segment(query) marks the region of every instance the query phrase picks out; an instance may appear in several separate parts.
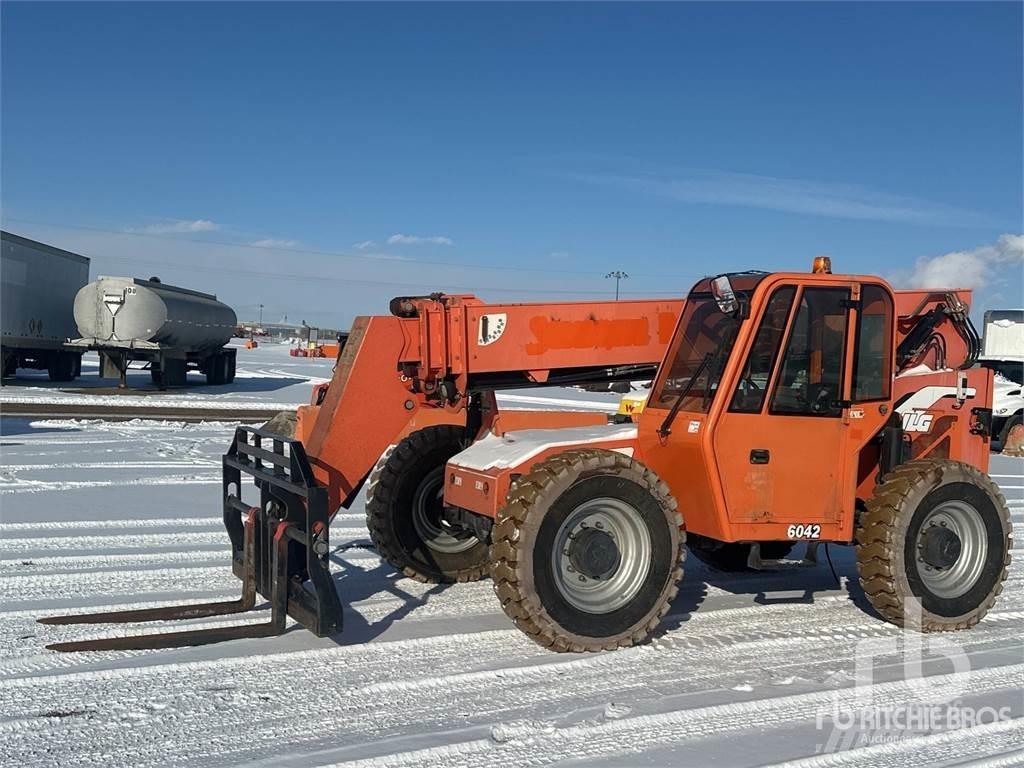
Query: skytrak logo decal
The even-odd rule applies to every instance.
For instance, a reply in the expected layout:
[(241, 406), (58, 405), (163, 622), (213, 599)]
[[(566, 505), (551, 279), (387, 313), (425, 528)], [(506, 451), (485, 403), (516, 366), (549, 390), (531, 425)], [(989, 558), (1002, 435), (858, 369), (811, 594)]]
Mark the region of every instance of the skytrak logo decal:
[(920, 433), (926, 433), (930, 431), (933, 419), (933, 414), (912, 411), (902, 414), (902, 427), (905, 432)]

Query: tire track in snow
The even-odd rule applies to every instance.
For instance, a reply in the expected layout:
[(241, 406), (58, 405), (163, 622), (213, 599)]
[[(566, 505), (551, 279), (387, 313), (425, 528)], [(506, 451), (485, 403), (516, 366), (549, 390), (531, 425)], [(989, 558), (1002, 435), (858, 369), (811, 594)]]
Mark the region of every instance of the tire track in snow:
[[(971, 727), (903, 739), (897, 742), (877, 744), (776, 764), (780, 768), (877, 768), (901, 768), (908, 765), (937, 765), (946, 763), (953, 754), (958, 765), (970, 765), (976, 768), (999, 768), (1024, 765), (1024, 749), (1017, 749), (1024, 740), (1024, 719), (1015, 718)], [(994, 755), (986, 759), (980, 759), (986, 755)]]
[[(488, 738), (365, 759), (331, 764), (351, 768), (399, 768), (403, 766), (450, 768), (489, 768), (497, 763), (521, 766), (539, 766), (566, 760), (587, 761), (623, 757), (657, 746), (665, 746), (730, 733), (759, 732), (767, 728), (779, 728), (788, 723), (814, 720), (819, 709), (831, 706), (837, 695), (835, 691), (816, 691), (794, 695), (668, 711), (559, 728), (546, 724), (509, 730), (510, 741)], [(999, 689), (1013, 689), (1024, 684), (1024, 664), (931, 677), (933, 683), (957, 685), (967, 694), (979, 694)], [(879, 707), (902, 705), (917, 698), (913, 680), (871, 685), (872, 701)]]
[[(222, 535), (219, 542), (202, 549), (197, 545), (186, 551), (170, 551), (124, 554), (107, 554), (42, 557), (33, 557), (29, 559), (0, 559), (0, 575), (49, 574), (59, 573), (70, 574), (85, 571), (123, 570), (130, 567), (144, 569), (183, 564), (193, 566), (223, 564), (230, 569), (229, 546)], [(379, 561), (377, 554), (364, 550), (353, 550), (345, 554), (347, 560), (372, 558)]]
[[(125, 519), (23, 522), (19, 523), (0, 523), (0, 540), (14, 538), (8, 534), (24, 532), (36, 534), (40, 531), (64, 530), (68, 531), (96, 529), (114, 529), (147, 528), (173, 528), (199, 526), (223, 528), (222, 517), (193, 517)], [(115, 532), (111, 537), (122, 535)]]
[[(133, 519), (125, 519), (54, 521), (11, 523), (0, 523), (0, 540), (7, 538), (19, 538), (10, 536), (7, 532), (15, 533), (22, 532), (37, 533), (41, 530), (64, 530), (68, 531), (94, 529), (166, 528), (202, 526), (223, 530), (223, 518), (219, 516), (212, 517), (164, 517)], [(364, 522), (365, 514), (345, 513), (336, 515), (334, 519), (335, 524), (342, 522)], [(332, 532), (337, 536), (336, 528), (332, 526)], [(121, 536), (120, 532), (110, 536)], [(361, 526), (358, 530), (366, 531)]]
[[(0, 554), (18, 554), (32, 551), (72, 553), (83, 550), (104, 550), (112, 552), (127, 549), (187, 548), (192, 545), (220, 545), (226, 549), (231, 545), (222, 523), (218, 530), (181, 532), (99, 535), (83, 535), (52, 537), (36, 537), (0, 538)], [(331, 530), (334, 536), (351, 539), (367, 536), (365, 529), (340, 528)]]
[(66, 481), (16, 480), (0, 485), (0, 495), (20, 493), (33, 493), (57, 491), (70, 491), (89, 488), (106, 488), (115, 487), (121, 489), (127, 487), (173, 485), (219, 485), (222, 481), (221, 474), (211, 475), (140, 477), (118, 480)]
[(3, 470), (13, 472), (85, 470), (157, 469), (188, 469), (198, 467), (207, 467), (220, 466), (220, 462), (209, 459), (196, 459), (192, 460), (158, 461), (119, 461), (97, 462), (72, 462), (52, 464), (3, 464)]
[[(492, 723), (539, 713), (556, 718), (583, 708), (599, 712), (609, 700), (656, 701), (689, 688), (692, 694), (754, 674), (763, 676), (764, 656), (785, 651), (785, 658), (812, 658), (828, 635), (841, 639), (897, 633), (890, 625), (861, 620), (859, 625), (800, 631), (798, 623), (804, 606), (789, 606), (771, 613), (792, 619), (791, 630), (767, 642), (762, 635), (737, 644), (734, 630), (721, 638), (732, 652), (724, 666), (719, 643), (669, 650), (649, 646), (584, 657), (548, 654), (514, 630), (269, 655), (259, 659), (259, 675), (251, 675), (252, 657), (54, 675), (0, 683), (0, 711), (8, 711), (21, 722), (31, 718), (33, 707), (74, 708), (81, 699), (121, 702), (129, 711), (145, 713), (155, 691), (166, 691), (183, 700), (168, 704), (179, 727), (187, 709), (185, 739), (178, 733), (176, 742), (187, 751), (174, 754), (173, 762), (213, 765), (249, 760), (250, 754), (314, 747), (317, 733), (329, 734), (342, 722), (346, 739), (360, 738), (364, 744), (444, 730), (453, 710), (483, 721), (474, 727), (488, 729)], [(296, 731), (290, 707), (294, 690), (305, 690), (317, 686), (318, 708), (305, 714), (302, 727)], [(155, 746), (135, 743), (103, 745), (130, 764), (145, 764)], [(90, 730), (122, 715), (97, 713), (87, 721), (72, 719), (60, 725)], [(230, 689), (223, 707), (196, 698), (198, 693), (227, 684)], [(759, 609), (738, 611), (742, 623), (755, 630)], [(489, 670), (496, 661), (521, 665), (524, 654), (535, 663)], [(410, 719), (402, 715), (409, 699), (419, 702)], [(837, 661), (819, 655), (814, 664), (831, 668)], [(64, 733), (74, 743), (89, 743), (84, 734)], [(996, 632), (1012, 639), (1015, 629), (1008, 624)], [(486, 668), (466, 672), (475, 661)], [(254, 719), (254, 710), (262, 712), (263, 720)], [(269, 691), (271, 703), (260, 703)], [(433, 679), (421, 680), (427, 670)]]

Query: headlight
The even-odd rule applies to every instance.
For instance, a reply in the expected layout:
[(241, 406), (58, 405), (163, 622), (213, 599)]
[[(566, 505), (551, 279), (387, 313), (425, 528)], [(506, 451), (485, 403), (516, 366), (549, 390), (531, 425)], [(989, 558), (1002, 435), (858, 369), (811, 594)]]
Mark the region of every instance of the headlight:
[(995, 413), (998, 415), (1004, 415), (1008, 413), (1009, 409), (1008, 407), (1002, 407), (1004, 408), (1000, 408), (996, 409)]

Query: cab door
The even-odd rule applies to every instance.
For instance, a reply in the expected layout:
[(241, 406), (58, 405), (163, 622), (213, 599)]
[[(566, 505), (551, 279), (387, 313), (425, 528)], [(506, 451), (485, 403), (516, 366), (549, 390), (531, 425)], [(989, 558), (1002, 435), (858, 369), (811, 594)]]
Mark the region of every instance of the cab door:
[(714, 436), (714, 453), (730, 523), (785, 523), (813, 526), (802, 535), (817, 539), (821, 525), (839, 521), (846, 456), (844, 406), (849, 406), (849, 356), (852, 333), (851, 307), (859, 292), (855, 284), (838, 282), (812, 285), (780, 284), (771, 292), (746, 351), (745, 363), (734, 371), (729, 398), (723, 401)]

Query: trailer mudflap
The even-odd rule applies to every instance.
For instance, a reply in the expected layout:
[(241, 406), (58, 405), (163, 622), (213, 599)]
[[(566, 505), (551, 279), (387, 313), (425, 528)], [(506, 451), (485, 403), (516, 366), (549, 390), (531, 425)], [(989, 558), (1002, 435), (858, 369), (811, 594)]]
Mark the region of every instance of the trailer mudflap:
[[(335, 634), (342, 627), (342, 607), (329, 570), (329, 519), (326, 489), (316, 482), (301, 442), (252, 427), (239, 426), (223, 462), (223, 516), (231, 542), (233, 571), (242, 581), (242, 596), (237, 600), (122, 611), (39, 618), (39, 623), (59, 625), (125, 623), (191, 619), (244, 613), (256, 607), (256, 594), (268, 599), (271, 615), (268, 622), (176, 632), (104, 638), (51, 644), (46, 648), (63, 652), (156, 649), (210, 644), (235, 639), (272, 636), (284, 633), (288, 615), (320, 637)], [(241, 501), (242, 474), (252, 476), (261, 494), (259, 506), (248, 506)]]

